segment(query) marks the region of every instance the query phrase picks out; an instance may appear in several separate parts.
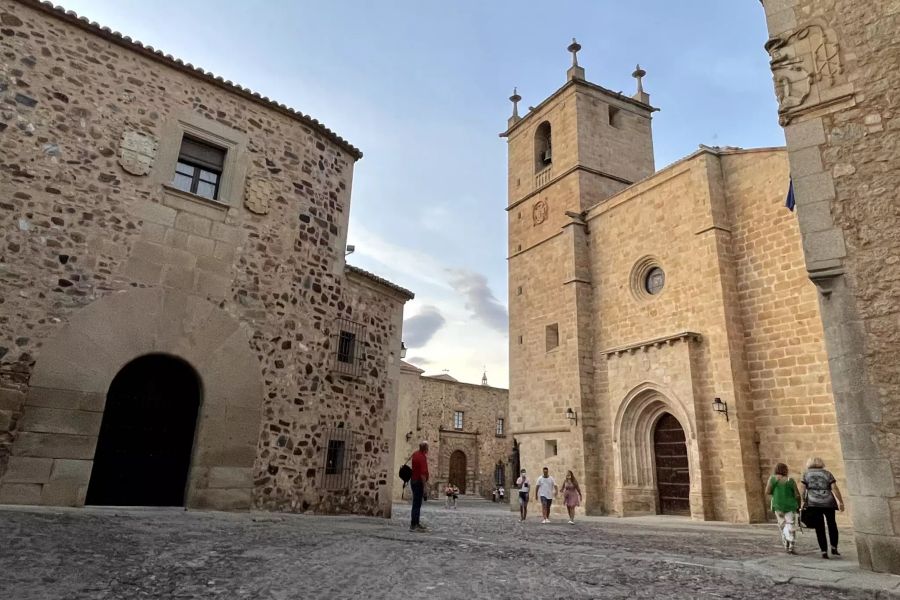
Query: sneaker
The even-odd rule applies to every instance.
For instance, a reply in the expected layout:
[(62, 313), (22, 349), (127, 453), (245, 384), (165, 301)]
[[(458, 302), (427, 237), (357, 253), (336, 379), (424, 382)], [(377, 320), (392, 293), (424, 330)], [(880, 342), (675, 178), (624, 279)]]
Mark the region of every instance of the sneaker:
[(822, 552), (822, 555), (821, 555), (823, 559), (828, 559), (829, 557), (827, 552)]
[(570, 520), (569, 519), (568, 524), (575, 524), (574, 520)]
[(421, 524), (419, 524), (416, 526), (416, 530), (419, 531), (428, 531), (428, 528), (425, 526)]
[(832, 547), (831, 550), (831, 554), (834, 556), (840, 556), (840, 554), (837, 549), (838, 548)]

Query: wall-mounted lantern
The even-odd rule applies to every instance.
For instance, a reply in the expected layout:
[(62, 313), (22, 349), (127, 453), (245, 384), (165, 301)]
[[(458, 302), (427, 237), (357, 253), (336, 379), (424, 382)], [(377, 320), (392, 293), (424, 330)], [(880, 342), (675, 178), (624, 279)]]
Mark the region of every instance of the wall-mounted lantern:
[(713, 403), (713, 407), (715, 412), (720, 413), (725, 415), (726, 421), (729, 421), (728, 414), (728, 410), (727, 403), (720, 398), (715, 396)]
[(407, 354), (407, 347), (406, 347), (404, 342), (401, 341), (401, 347), (400, 352), (399, 354), (401, 359), (405, 358)]
[(577, 426), (577, 414), (573, 408), (569, 407), (566, 411), (566, 418), (571, 421)]
[(410, 431), (405, 434), (405, 438), (407, 442), (411, 442), (410, 441), (413, 435), (413, 433), (414, 432)]

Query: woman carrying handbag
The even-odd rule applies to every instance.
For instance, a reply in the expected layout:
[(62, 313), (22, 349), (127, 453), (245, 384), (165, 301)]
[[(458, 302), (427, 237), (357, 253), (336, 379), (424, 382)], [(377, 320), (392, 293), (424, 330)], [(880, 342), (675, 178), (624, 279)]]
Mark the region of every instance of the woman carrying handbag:
[[(806, 465), (807, 469), (801, 480), (801, 492), (803, 501), (801, 507), (802, 520), (807, 526), (815, 529), (818, 543), (824, 559), (828, 559), (828, 542), (831, 542), (831, 554), (839, 557), (838, 546), (839, 534), (835, 519), (835, 510), (844, 511), (844, 505), (841, 494), (833, 474), (825, 469), (824, 461), (820, 457), (809, 458)], [(828, 535), (826, 539), (826, 525)]]

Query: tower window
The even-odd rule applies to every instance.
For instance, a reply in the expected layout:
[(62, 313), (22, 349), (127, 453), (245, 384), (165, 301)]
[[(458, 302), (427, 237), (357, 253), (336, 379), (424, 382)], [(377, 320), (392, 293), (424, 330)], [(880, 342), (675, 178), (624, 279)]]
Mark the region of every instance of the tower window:
[(464, 423), (464, 413), (461, 411), (454, 411), (454, 429), (458, 430), (462, 430)]
[(559, 346), (559, 327), (557, 323), (546, 326), (546, 351), (551, 351)]
[(517, 295), (522, 295), (523, 291), (523, 290), (522, 286), (518, 286), (517, 289)]
[(535, 133), (535, 173), (539, 172), (551, 165), (552, 161), (552, 143), (551, 126), (549, 122), (545, 121), (539, 125)]
[(558, 455), (558, 449), (557, 440), (545, 440), (545, 458), (550, 458)]
[(505, 425), (504, 418), (498, 418), (496, 425), (496, 436), (505, 436)]
[(621, 128), (622, 124), (622, 120), (621, 109), (617, 108), (618, 107), (608, 106), (609, 114), (609, 123), (612, 127), (617, 128)]

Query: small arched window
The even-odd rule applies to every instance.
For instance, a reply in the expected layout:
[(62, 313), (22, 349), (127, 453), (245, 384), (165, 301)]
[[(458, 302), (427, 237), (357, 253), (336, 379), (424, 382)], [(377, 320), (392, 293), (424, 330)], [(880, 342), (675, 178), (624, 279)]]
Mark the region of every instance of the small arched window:
[(545, 121), (538, 126), (535, 133), (535, 173), (539, 172), (552, 164), (552, 147), (551, 126), (549, 122)]

